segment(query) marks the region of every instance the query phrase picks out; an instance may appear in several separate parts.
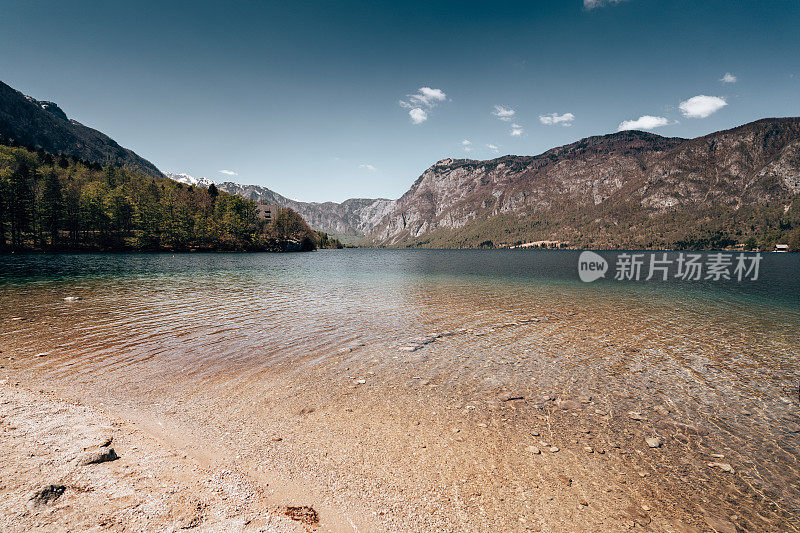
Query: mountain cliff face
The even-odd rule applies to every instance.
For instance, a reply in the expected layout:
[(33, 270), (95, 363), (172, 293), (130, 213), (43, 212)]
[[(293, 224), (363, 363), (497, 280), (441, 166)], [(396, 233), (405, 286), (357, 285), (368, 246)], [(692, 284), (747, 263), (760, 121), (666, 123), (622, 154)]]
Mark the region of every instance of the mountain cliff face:
[[(392, 210), (395, 201), (384, 199), (349, 199), (341, 203), (329, 202), (320, 203), (299, 201), (287, 198), (265, 187), (256, 185), (244, 185), (233, 182), (215, 183), (219, 190), (261, 203), (273, 204), (289, 208), (301, 215), (313, 229), (342, 237), (350, 237), (354, 240), (362, 238), (374, 228), (380, 220)], [(207, 178), (196, 178), (183, 173), (179, 174), (166, 173), (167, 177), (189, 185), (208, 187), (213, 181)]]
[(766, 119), (694, 139), (666, 138), (649, 133), (632, 131), (592, 137), (531, 157), (507, 156), (488, 161), (443, 159), (425, 171), (371, 232), (367, 240), (375, 245), (454, 246), (477, 246), (490, 240), (492, 245), (554, 239), (575, 246), (685, 246), (720, 245), (725, 239), (737, 242), (752, 231), (770, 231), (769, 225), (790, 224), (800, 213), (800, 118)]
[(232, 194), (236, 194), (255, 201), (272, 204), (290, 208), (302, 216), (312, 228), (335, 235), (351, 237), (363, 237), (373, 229), (381, 219), (391, 211), (395, 202), (387, 199), (348, 199), (341, 203), (329, 202), (320, 203), (312, 202), (303, 202), (287, 198), (265, 187), (254, 185), (243, 185), (232, 182), (224, 182), (216, 185), (219, 189)]
[(363, 237), (375, 227), (379, 221), (391, 211), (395, 202), (387, 199), (348, 199), (341, 203), (328, 202), (320, 203), (309, 203), (290, 200), (285, 204), (302, 215), (312, 227), (327, 228), (322, 230), (335, 235), (358, 237)]
[(8, 141), (13, 140), (24, 146), (41, 147), (44, 151), (56, 154), (61, 153), (94, 163), (105, 165), (110, 164), (141, 172), (154, 177), (162, 177), (161, 173), (153, 164), (120, 145), (104, 134), (70, 119), (56, 104), (31, 98), (0, 82), (0, 139)]

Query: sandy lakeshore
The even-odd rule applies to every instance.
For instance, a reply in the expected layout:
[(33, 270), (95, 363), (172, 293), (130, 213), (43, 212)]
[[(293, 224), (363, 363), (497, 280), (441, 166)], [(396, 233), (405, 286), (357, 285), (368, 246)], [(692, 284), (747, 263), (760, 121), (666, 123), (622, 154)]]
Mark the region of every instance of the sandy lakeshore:
[(287, 509), (271, 504), (269, 492), (240, 473), (206, 464), (201, 459), (189, 457), (138, 427), (94, 407), (63, 401), (43, 392), (29, 390), (3, 380), (0, 390), (0, 508), (0, 531), (177, 531), (182, 530), (288, 532), (308, 530), (307, 526), (286, 516)]
[[(21, 357), (21, 349), (5, 363), (2, 407), (4, 500), (2, 518), (11, 530), (89, 528), (135, 530), (194, 528), (237, 531), (283, 531), (301, 527), (324, 531), (612, 531), (640, 528), (649, 531), (796, 531), (792, 485), (783, 494), (774, 492), (775, 479), (763, 479), (765, 464), (747, 459), (747, 450), (769, 446), (752, 439), (770, 438), (760, 416), (708, 413), (700, 401), (706, 393), (693, 378), (684, 381), (692, 395), (674, 397), (661, 394), (673, 386), (641, 366), (642, 352), (607, 340), (589, 358), (574, 352), (567, 362), (553, 359), (559, 336), (569, 329), (574, 348), (592, 341), (574, 312), (517, 322), (502, 323), (484, 330), (460, 330), (410, 341), (412, 349), (358, 356), (370, 347), (354, 346), (302, 373), (284, 371), (243, 380), (223, 377), (201, 385), (192, 381), (159, 385), (136, 379), (101, 385), (73, 368), (58, 381), (45, 370), (56, 363), (55, 355)], [(119, 460), (75, 467), (76, 456), (111, 439)], [(284, 517), (285, 506), (310, 506), (318, 513), (318, 524), (302, 525)], [(31, 495), (45, 484), (62, 484), (66, 490), (53, 502), (31, 505)], [(479, 365), (456, 361), (466, 349), (493, 354)], [(530, 353), (530, 337), (549, 338), (546, 353)], [(527, 372), (527, 386), (508, 387)], [(399, 357), (404, 361), (400, 369), (385, 362)], [(780, 446), (789, 454), (791, 442), (782, 440)], [(747, 424), (748, 430), (734, 429), (733, 424)], [(767, 407), (754, 401), (753, 412)]]

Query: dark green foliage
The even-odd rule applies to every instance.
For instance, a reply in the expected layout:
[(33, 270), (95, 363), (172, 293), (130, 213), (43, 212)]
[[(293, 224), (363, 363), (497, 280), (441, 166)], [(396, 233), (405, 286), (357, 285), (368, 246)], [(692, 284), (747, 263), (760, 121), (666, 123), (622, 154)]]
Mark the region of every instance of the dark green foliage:
[(26, 232), (30, 229), (33, 216), (33, 188), (34, 182), (30, 165), (27, 159), (22, 159), (16, 167), (10, 174), (8, 191), (10, 192), (8, 212), (8, 218), (11, 230), (11, 243), (13, 247), (21, 246)]
[(41, 196), (37, 203), (39, 210), (38, 218), (41, 223), (41, 229), (49, 236), (51, 245), (57, 245), (59, 238), (59, 232), (62, 219), (64, 215), (64, 201), (59, 180), (58, 175), (54, 169), (46, 170), (43, 182)]
[(796, 252), (800, 252), (800, 228), (798, 228), (793, 231), (789, 237), (788, 242), (789, 247), (790, 251)]
[(337, 239), (329, 236), (326, 232), (316, 232), (317, 236), (318, 246), (321, 249), (343, 249), (344, 245)]
[(283, 209), (272, 225), (259, 217), (256, 204), (241, 197), (203, 188), (186, 187), (169, 179), (153, 177), (112, 166), (102, 167), (70, 158), (14, 147), (0, 145), (0, 250), (287, 250), (314, 250), (319, 239), (298, 214)]

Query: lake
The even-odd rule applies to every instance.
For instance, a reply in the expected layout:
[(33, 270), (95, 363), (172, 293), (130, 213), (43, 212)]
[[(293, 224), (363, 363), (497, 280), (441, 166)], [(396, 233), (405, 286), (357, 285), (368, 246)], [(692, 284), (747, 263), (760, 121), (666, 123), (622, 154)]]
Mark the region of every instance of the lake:
[[(599, 252), (611, 268), (606, 277), (588, 284), (578, 280), (578, 252), (555, 250), (392, 250), (350, 249), (297, 254), (104, 254), (0, 256), (0, 348), (7, 369), (26, 384), (55, 389), (65, 396), (96, 401), (175, 440), (191, 434), (189, 449), (211, 456), (230, 449), (224, 460), (255, 478), (283, 480), (332, 509), (353, 509), (347, 519), (385, 527), (448, 530), (523, 529), (533, 524), (553, 528), (568, 506), (570, 523), (596, 530), (616, 527), (630, 500), (651, 502), (653, 524), (703, 524), (703, 517), (722, 518), (744, 529), (797, 530), (800, 511), (800, 406), (800, 254), (763, 253), (757, 279), (689, 281), (670, 276), (645, 281), (650, 253), (645, 254), (640, 281), (612, 279), (619, 252)], [(585, 508), (556, 481), (566, 471), (590, 501)], [(643, 439), (656, 436), (663, 444), (651, 449)], [(731, 464), (733, 474), (708, 463)], [(677, 252), (669, 252), (670, 268), (676, 268)]]

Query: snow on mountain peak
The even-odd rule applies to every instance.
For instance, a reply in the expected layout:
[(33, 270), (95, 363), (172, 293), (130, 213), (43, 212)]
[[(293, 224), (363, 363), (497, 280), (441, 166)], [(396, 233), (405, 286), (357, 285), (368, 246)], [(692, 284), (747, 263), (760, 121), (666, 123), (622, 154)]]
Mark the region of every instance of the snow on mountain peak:
[(181, 183), (188, 185), (195, 186), (208, 187), (216, 182), (208, 178), (204, 177), (197, 178), (190, 175), (186, 173), (174, 173), (166, 172), (165, 175), (169, 178)]

